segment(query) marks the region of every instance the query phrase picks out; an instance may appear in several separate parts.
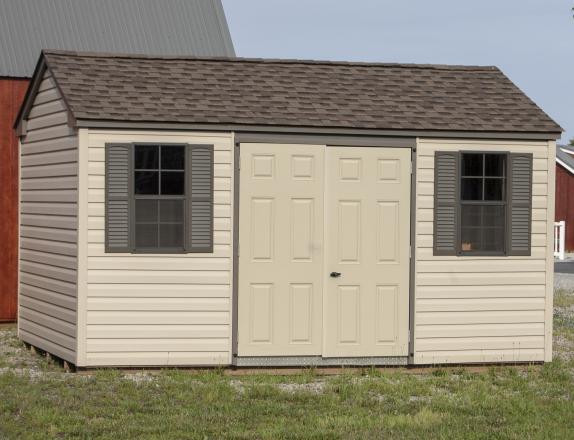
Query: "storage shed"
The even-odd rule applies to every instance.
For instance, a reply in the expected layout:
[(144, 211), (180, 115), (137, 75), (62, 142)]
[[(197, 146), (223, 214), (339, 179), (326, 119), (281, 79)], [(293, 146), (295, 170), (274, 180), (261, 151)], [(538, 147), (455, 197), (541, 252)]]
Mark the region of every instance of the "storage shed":
[(113, 366), (310, 365), (375, 365), (550, 361), (552, 357), (553, 234), (555, 142), (562, 129), (495, 67), (474, 67), (244, 59), (128, 56), (50, 51), (42, 54), (17, 124), (21, 147), (19, 335), (23, 340), (81, 367)]

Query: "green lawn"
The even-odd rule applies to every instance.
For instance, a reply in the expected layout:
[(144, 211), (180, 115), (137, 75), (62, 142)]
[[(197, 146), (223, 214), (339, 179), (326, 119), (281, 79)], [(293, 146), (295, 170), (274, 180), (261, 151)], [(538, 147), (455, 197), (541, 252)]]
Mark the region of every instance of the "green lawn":
[(335, 376), (319, 376), (312, 370), (296, 375), (229, 376), (223, 371), (211, 371), (197, 374), (187, 371), (168, 370), (155, 374), (129, 373), (107, 370), (90, 375), (66, 374), (59, 367), (25, 351), (15, 337), (13, 330), (0, 330), (0, 439), (103, 438), (117, 439), (258, 438), (270, 439), (289, 438), (517, 438), (574, 438), (574, 327), (574, 295), (560, 291), (556, 296), (555, 324), (556, 358), (552, 364), (528, 367), (493, 367), (478, 373), (459, 368), (432, 370), (424, 374), (411, 374), (401, 369), (382, 372), (368, 369)]

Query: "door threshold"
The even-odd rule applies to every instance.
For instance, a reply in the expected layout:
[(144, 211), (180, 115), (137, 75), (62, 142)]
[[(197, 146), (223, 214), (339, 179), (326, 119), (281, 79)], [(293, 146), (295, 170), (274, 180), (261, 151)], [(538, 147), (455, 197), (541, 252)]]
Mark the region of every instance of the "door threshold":
[(234, 356), (232, 365), (239, 367), (323, 367), (330, 366), (334, 367), (347, 366), (353, 367), (372, 366), (397, 366), (408, 365), (408, 356), (369, 357), (339, 357), (327, 358), (320, 356)]

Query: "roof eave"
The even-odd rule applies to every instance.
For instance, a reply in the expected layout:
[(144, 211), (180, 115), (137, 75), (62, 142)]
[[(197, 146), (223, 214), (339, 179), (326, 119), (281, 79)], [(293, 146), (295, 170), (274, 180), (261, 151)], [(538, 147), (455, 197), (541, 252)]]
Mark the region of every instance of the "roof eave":
[(409, 130), (397, 130), (327, 127), (284, 126), (276, 125), (252, 125), (228, 123), (215, 124), (147, 121), (126, 121), (77, 118), (74, 125), (79, 128), (106, 129), (146, 129), (169, 130), (223, 131), (246, 132), (289, 133), (351, 135), (409, 137), (478, 139), (498, 139), (543, 140), (547, 141), (560, 139), (562, 132), (512, 132), (478, 131), (432, 130), (417, 129)]
[(35, 69), (25, 95), (23, 101), (13, 125), (13, 128), (16, 130), (17, 136), (22, 136), (25, 131), (24, 121), (26, 120), (28, 116), (33, 103), (33, 99), (37, 92), (45, 72), (47, 69), (47, 65), (45, 57), (42, 52), (36, 64)]

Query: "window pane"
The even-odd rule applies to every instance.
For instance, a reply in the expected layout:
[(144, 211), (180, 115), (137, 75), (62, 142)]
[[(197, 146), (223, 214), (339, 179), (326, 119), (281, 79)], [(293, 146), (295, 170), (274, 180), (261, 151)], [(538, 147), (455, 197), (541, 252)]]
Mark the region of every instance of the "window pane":
[(495, 201), (500, 201), (504, 200), (504, 189), (505, 179), (498, 178), (496, 179), (492, 179), (486, 178), (484, 188), (484, 200)]
[(461, 200), (482, 200), (482, 187), (483, 179), (479, 178), (462, 178)]
[(482, 207), (477, 205), (464, 205), (461, 209), (461, 227), (480, 227), (482, 223)]
[(137, 249), (138, 248), (154, 248), (158, 247), (158, 226), (155, 224), (136, 224), (135, 239)]
[(139, 194), (150, 195), (158, 194), (159, 176), (159, 172), (147, 171), (135, 171), (135, 194)]
[(183, 214), (184, 200), (162, 200), (160, 203), (160, 222), (165, 223), (183, 223)]
[(166, 195), (184, 195), (184, 178), (185, 172), (173, 171), (171, 172), (162, 172), (161, 185), (161, 194)]
[(461, 210), (461, 249), (463, 252), (482, 251), (504, 251), (505, 229), (505, 206), (471, 205), (462, 205)]
[(161, 169), (169, 169), (184, 170), (185, 147), (181, 146), (162, 146), (161, 157)]
[(478, 251), (481, 250), (481, 232), (480, 228), (469, 228), (461, 227), (461, 250), (464, 252)]
[(158, 200), (136, 200), (135, 205), (136, 216), (135, 219), (136, 223), (158, 223)]
[(483, 154), (463, 154), (462, 159), (462, 176), (483, 176)]
[(486, 228), (483, 232), (483, 251), (504, 251), (504, 228)]
[(135, 145), (135, 158), (134, 162), (135, 169), (159, 169), (159, 147), (154, 145)]
[(160, 247), (165, 248), (183, 248), (183, 224), (160, 224)]
[(482, 214), (482, 226), (492, 228), (490, 227), (494, 227), (503, 228), (505, 225), (505, 206), (481, 206)]
[(500, 177), (505, 176), (505, 155), (499, 154), (485, 154), (485, 176), (498, 176)]

